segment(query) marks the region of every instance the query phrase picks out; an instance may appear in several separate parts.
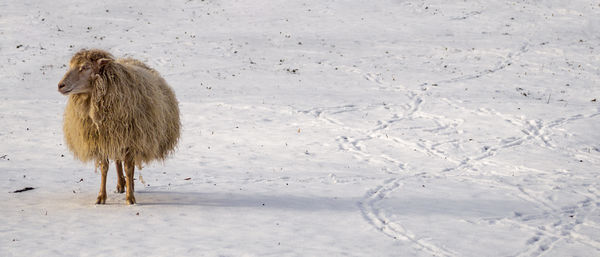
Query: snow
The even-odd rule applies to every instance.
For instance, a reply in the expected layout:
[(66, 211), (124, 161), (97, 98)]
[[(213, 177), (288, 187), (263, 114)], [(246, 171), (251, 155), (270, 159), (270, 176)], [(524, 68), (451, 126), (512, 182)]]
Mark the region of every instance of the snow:
[[(0, 1), (0, 256), (499, 256), (600, 256), (600, 105), (600, 4), (596, 1), (200, 1), (29, 1)], [(108, 179), (109, 194), (106, 205), (93, 205), (101, 182), (92, 165), (76, 162), (63, 144), (62, 113), (67, 99), (55, 90), (71, 56), (81, 48), (102, 47), (117, 56), (134, 56), (160, 71), (177, 93), (182, 114), (183, 132), (179, 147), (172, 159), (136, 170), (136, 206), (126, 206), (123, 195), (115, 192), (116, 178), (112, 165)], [(12, 193), (27, 186), (35, 190)]]

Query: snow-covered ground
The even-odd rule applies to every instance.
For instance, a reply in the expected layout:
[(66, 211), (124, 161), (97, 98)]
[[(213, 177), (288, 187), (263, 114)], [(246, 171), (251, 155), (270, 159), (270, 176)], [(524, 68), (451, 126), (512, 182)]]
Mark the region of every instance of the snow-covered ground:
[[(541, 256), (600, 256), (600, 1), (258, 1), (167, 1), (0, 1), (0, 256)], [(63, 144), (62, 114), (67, 99), (55, 90), (72, 54), (81, 48), (103, 48), (118, 56), (130, 56), (143, 60), (163, 74), (179, 96), (184, 131), (174, 158), (136, 170), (137, 205), (126, 206), (123, 195), (115, 193), (116, 175), (111, 165), (107, 205), (94, 205), (101, 178), (92, 165), (76, 162)], [(35, 187), (30, 192), (12, 193), (25, 187)]]

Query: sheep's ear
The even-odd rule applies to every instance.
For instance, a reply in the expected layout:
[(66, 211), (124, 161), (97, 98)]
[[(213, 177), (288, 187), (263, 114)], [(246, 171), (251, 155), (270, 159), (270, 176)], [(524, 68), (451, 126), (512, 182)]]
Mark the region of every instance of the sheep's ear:
[(109, 63), (112, 62), (112, 59), (104, 58), (100, 58), (102, 59), (98, 59), (93, 65), (93, 70), (95, 74), (100, 74)]
[(106, 58), (102, 58), (98, 60), (97, 59), (97, 64), (99, 68), (103, 68), (103, 67), (108, 64), (113, 60)]

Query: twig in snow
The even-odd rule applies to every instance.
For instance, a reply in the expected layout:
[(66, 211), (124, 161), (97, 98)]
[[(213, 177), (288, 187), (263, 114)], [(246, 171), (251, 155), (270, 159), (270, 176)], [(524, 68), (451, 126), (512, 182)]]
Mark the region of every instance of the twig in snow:
[(30, 187), (25, 187), (25, 188), (13, 191), (13, 193), (19, 193), (35, 189), (36, 188)]

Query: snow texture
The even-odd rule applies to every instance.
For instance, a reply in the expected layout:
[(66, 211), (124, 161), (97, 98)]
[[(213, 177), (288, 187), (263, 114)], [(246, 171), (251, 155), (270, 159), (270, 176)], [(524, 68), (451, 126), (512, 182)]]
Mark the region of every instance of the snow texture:
[[(600, 256), (600, 179), (600, 5), (599, 1), (230, 1), (226, 0), (124, 1), (0, 1), (0, 256)], [(93, 205), (101, 182), (92, 165), (77, 162), (63, 145), (62, 115), (67, 99), (56, 91), (70, 57), (81, 48), (106, 48), (116, 56), (137, 57), (159, 71), (176, 91), (182, 113), (183, 133), (178, 150), (171, 159), (136, 170), (136, 206), (126, 206), (123, 195), (113, 192), (117, 181), (113, 165), (109, 172), (107, 205)], [(12, 193), (30, 186), (34, 190)]]

